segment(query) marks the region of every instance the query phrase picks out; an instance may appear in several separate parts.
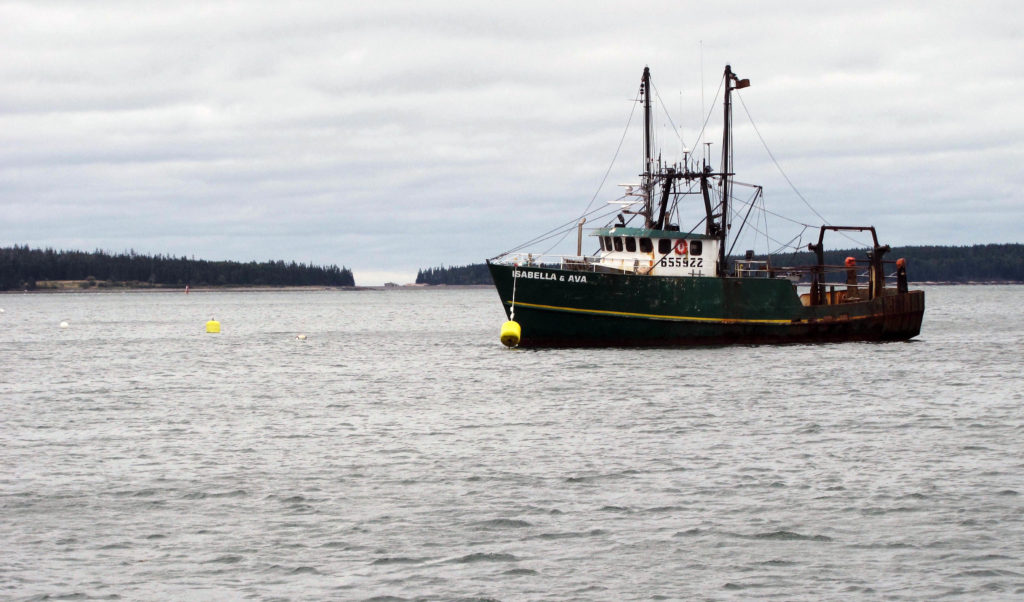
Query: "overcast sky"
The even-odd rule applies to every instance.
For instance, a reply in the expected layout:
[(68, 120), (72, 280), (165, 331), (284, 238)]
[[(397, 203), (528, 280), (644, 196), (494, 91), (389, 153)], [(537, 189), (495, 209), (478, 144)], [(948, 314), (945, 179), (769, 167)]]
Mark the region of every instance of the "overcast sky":
[[(683, 147), (693, 148), (726, 63), (753, 83), (736, 106), (736, 179), (764, 185), (767, 208), (805, 223), (820, 224), (777, 170), (748, 122), (745, 108), (789, 179), (822, 216), (834, 224), (874, 224), (884, 241), (894, 245), (1024, 242), (1024, 4), (1017, 2), (525, 2), (432, 2), (0, 1), (0, 245), (169, 254), (242, 261), (276, 259), (349, 266), (360, 285), (413, 281), (417, 268), (478, 262), (579, 216), (598, 190), (625, 130), (644, 65), (650, 65), (661, 101), (656, 124), (663, 155), (675, 159)], [(619, 197), (617, 184), (637, 181), (641, 149), (638, 111), (619, 158), (595, 204)], [(714, 164), (718, 165), (720, 111), (711, 120)], [(770, 236), (781, 241), (800, 232), (771, 224)], [(680, 129), (682, 141), (669, 129), (669, 117)]]

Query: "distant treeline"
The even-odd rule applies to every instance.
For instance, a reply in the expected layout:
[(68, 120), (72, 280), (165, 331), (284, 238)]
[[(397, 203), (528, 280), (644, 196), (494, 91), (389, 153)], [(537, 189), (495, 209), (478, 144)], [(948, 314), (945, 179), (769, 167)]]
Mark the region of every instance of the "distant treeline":
[[(893, 261), (899, 258), (906, 258), (909, 281), (944, 282), (964, 283), (969, 282), (1024, 282), (1024, 244), (988, 244), (969, 246), (915, 246), (895, 247), (884, 256), (884, 260)], [(812, 264), (817, 261), (811, 252), (772, 256), (772, 262), (775, 266)], [(846, 257), (851, 256), (861, 260), (866, 258), (865, 249), (850, 249), (824, 252), (825, 265), (842, 265)]]
[[(969, 246), (917, 246), (895, 247), (884, 258), (891, 261), (901, 257), (906, 259), (909, 279), (915, 281), (967, 283), (971, 282), (1024, 282), (1024, 244), (989, 244)], [(493, 284), (485, 263), (465, 266), (429, 268), (418, 271), (416, 282), (420, 284)], [(811, 252), (772, 255), (772, 264), (778, 267), (784, 266), (813, 264), (817, 261)], [(842, 265), (846, 257), (852, 256), (860, 260), (866, 259), (864, 248), (843, 250), (825, 251), (824, 258), (826, 265)]]
[(142, 255), (131, 251), (115, 254), (100, 250), (89, 252), (46, 249), (31, 249), (27, 246), (0, 247), (0, 290), (33, 289), (42, 281), (83, 281), (82, 286), (124, 285), (173, 286), (354, 286), (353, 274), (348, 268), (335, 266), (317, 266), (280, 261), (258, 262), (210, 261), (160, 255)]
[(415, 282), (419, 284), (440, 285), (459, 285), (492, 284), (492, 280), (486, 264), (474, 264), (465, 266), (429, 268), (419, 270)]

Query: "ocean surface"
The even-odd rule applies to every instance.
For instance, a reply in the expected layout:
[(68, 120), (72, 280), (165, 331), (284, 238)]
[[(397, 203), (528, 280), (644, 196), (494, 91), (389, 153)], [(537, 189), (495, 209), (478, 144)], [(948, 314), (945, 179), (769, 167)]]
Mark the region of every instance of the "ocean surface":
[[(923, 333), (908, 343), (690, 349), (506, 350), (497, 339), (504, 316), (491, 289), (270, 292), (0, 294), (0, 578), (1, 599), (507, 600), (1024, 599), (1024, 286), (928, 286)], [(206, 334), (204, 324), (213, 316), (222, 323), (222, 334)]]

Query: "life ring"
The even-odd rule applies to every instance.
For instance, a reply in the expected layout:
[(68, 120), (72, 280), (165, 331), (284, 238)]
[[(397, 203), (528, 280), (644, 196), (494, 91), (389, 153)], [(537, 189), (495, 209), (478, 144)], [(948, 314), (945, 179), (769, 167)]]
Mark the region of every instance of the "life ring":
[(687, 244), (686, 240), (682, 239), (678, 239), (675, 244), (674, 248), (674, 252), (678, 255), (683, 255), (687, 254)]

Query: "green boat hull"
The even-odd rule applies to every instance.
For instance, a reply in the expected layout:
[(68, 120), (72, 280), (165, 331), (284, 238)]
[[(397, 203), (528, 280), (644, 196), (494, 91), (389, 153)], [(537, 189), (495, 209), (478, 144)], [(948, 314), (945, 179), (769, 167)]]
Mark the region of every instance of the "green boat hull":
[(615, 273), (583, 272), (535, 266), (525, 267), (489, 263), (490, 271), (507, 316), (519, 323), (522, 329), (520, 347), (666, 346), (907, 340), (919, 334), (924, 310), (924, 293), (918, 290), (900, 294), (887, 289), (886, 294), (873, 300), (829, 305), (804, 306), (792, 283), (782, 278), (665, 277)]

